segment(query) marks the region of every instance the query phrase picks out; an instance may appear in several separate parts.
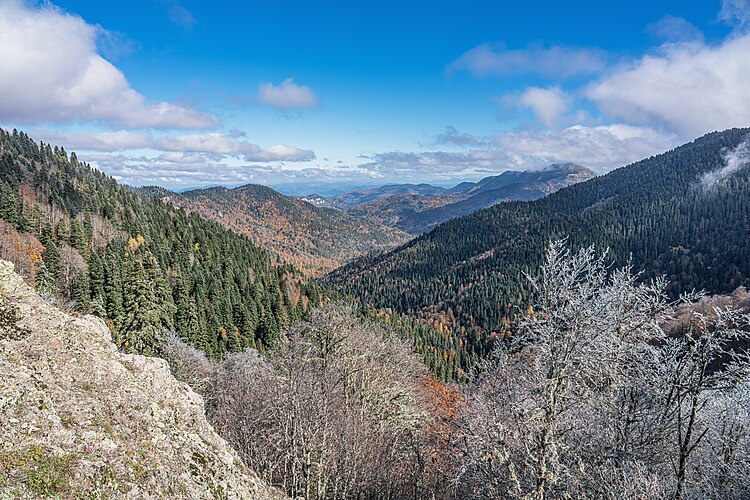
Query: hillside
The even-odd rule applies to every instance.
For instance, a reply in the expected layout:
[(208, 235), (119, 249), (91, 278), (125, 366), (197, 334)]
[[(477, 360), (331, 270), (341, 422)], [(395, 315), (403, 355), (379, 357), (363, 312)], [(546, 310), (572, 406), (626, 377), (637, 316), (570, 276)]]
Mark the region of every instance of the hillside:
[(308, 303), (319, 301), (320, 291), (289, 264), (279, 262), (245, 237), (153, 197), (144, 197), (84, 163), (61, 148), (35, 142), (23, 132), (0, 131), (0, 257), (13, 262), (21, 275), (38, 289), (82, 313), (92, 312), (107, 319), (118, 344), (132, 352), (153, 352), (156, 334), (164, 329), (178, 331), (187, 340), (212, 356), (249, 347), (265, 348), (274, 344), (283, 328), (303, 315)]
[(0, 432), (3, 437), (0, 447), (0, 496), (10, 498), (283, 498), (283, 494), (269, 487), (242, 463), (238, 455), (213, 429), (206, 420), (202, 398), (172, 376), (164, 360), (118, 352), (103, 321), (92, 316), (72, 317), (49, 305), (24, 283), (7, 261), (0, 261)]
[[(419, 234), (429, 230), (441, 223), (505, 201), (528, 201), (538, 199), (567, 186), (596, 177), (594, 172), (583, 166), (568, 163), (564, 164), (554, 164), (540, 170), (530, 171), (506, 171), (499, 175), (487, 177), (476, 183), (462, 183), (450, 189), (438, 188), (427, 185), (419, 185), (419, 191), (408, 185), (385, 186), (380, 190), (346, 193), (340, 196), (349, 201), (344, 205), (346, 212), (371, 221), (385, 224), (412, 234)], [(405, 194), (397, 193), (397, 187), (419, 192)], [(357, 196), (367, 192), (368, 196)]]
[[(335, 209), (319, 207), (305, 201), (283, 195), (268, 187), (251, 184), (232, 189), (220, 187), (188, 191), (180, 195), (173, 194), (167, 195), (170, 202), (200, 216), (217, 222), (248, 238), (253, 242), (302, 270), (310, 276), (319, 276), (357, 257), (376, 251), (388, 250), (407, 241), (409, 237), (398, 230), (357, 218)], [(164, 197), (164, 193), (157, 193), (160, 197)]]
[(403, 221), (412, 219), (424, 212), (463, 200), (465, 196), (457, 194), (432, 195), (428, 196), (415, 194), (396, 194), (355, 205), (347, 209), (345, 213), (370, 221), (383, 224), (390, 227), (398, 227), (408, 231), (408, 226), (404, 225)]
[(567, 236), (574, 249), (589, 245), (611, 249), (610, 258), (621, 265), (631, 256), (636, 270), (644, 272), (643, 279), (665, 275), (670, 282), (670, 294), (700, 288), (715, 293), (731, 292), (737, 287), (750, 285), (750, 171), (743, 169), (706, 189), (702, 180), (707, 174), (721, 172), (732, 153), (735, 167), (749, 129), (734, 129), (719, 133), (712, 133), (676, 149), (567, 188), (536, 201), (504, 203), (443, 224), (395, 251), (359, 260), (331, 274), (326, 281), (343, 292), (352, 294), (377, 307), (439, 321), (451, 328), (463, 327), (491, 336), (506, 329), (509, 322), (531, 303), (529, 283), (523, 274), (533, 272), (542, 262), (544, 247), (551, 240)]
[(342, 209), (385, 198), (396, 195), (408, 195), (431, 196), (442, 195), (450, 193), (448, 189), (424, 183), (422, 184), (390, 184), (375, 188), (369, 189), (349, 191), (339, 194), (329, 199), (331, 205)]

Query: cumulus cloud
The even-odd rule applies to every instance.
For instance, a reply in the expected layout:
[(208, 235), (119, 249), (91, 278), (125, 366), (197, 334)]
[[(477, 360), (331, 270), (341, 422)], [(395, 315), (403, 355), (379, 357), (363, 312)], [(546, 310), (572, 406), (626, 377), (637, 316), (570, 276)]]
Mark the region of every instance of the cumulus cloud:
[(154, 144), (153, 138), (146, 134), (124, 131), (93, 133), (70, 133), (53, 131), (42, 129), (32, 129), (30, 135), (36, 139), (47, 143), (64, 146), (67, 150), (75, 150), (114, 151), (130, 149), (148, 148)]
[(271, 83), (266, 83), (260, 86), (257, 98), (260, 103), (282, 110), (301, 109), (305, 109), (314, 108), (318, 105), (316, 97), (310, 88), (305, 86), (294, 83), (293, 79), (290, 78), (285, 80), (278, 85)]
[(556, 126), (559, 122), (561, 116), (569, 110), (572, 104), (573, 100), (570, 95), (563, 91), (557, 86), (547, 88), (531, 87), (526, 90), (515, 99), (517, 105), (531, 109), (538, 121), (543, 124), (549, 127)]
[(530, 158), (523, 158), (503, 150), (491, 148), (456, 152), (435, 151), (431, 152), (402, 152), (396, 151), (379, 153), (369, 156), (369, 161), (359, 166), (369, 170), (380, 172), (382, 176), (395, 179), (417, 179), (421, 178), (446, 179), (474, 177), (488, 175), (501, 172), (508, 169), (533, 168), (541, 165)]
[(594, 126), (576, 125), (559, 130), (525, 130), (502, 133), (489, 140), (485, 147), (455, 152), (445, 151), (411, 152), (391, 151), (369, 155), (360, 167), (380, 174), (383, 178), (415, 181), (475, 179), (509, 170), (535, 170), (553, 163), (574, 162), (588, 166), (600, 172), (605, 172), (663, 152), (680, 144), (679, 138), (671, 133), (656, 129), (619, 124)]
[(657, 53), (647, 55), (629, 64), (619, 67), (607, 76), (592, 83), (586, 91), (586, 95), (609, 117), (631, 123), (671, 129), (686, 137), (692, 137), (714, 130), (746, 126), (750, 123), (750, 93), (747, 89), (747, 83), (750, 79), (750, 35), (729, 37), (716, 47), (699, 42), (663, 45)]
[(554, 45), (546, 48), (541, 46), (534, 46), (524, 49), (507, 49), (503, 44), (483, 44), (469, 50), (447, 67), (449, 72), (465, 70), (479, 76), (514, 76), (530, 74), (556, 78), (567, 78), (580, 75), (591, 75), (601, 71), (607, 66), (606, 54), (600, 49), (568, 47)]
[(665, 151), (679, 144), (679, 140), (674, 134), (646, 127), (638, 127), (620, 124), (587, 127), (582, 125), (572, 126), (559, 131), (522, 131), (505, 133), (497, 137), (496, 142), (500, 148), (518, 157), (532, 157), (544, 160), (549, 163), (571, 161), (604, 171), (631, 163)]
[(118, 124), (133, 128), (168, 128), (197, 129), (215, 126), (218, 119), (188, 107), (166, 102), (151, 102), (131, 87), (122, 72), (98, 54), (96, 43), (102, 29), (88, 24), (81, 18), (64, 12), (47, 3), (38, 7), (28, 6), (19, 0), (5, 0), (0, 3), (0, 100), (0, 119), (16, 123), (92, 120)]
[(275, 145), (263, 148), (258, 145), (245, 140), (237, 140), (220, 133), (210, 133), (208, 134), (196, 134), (177, 136), (168, 136), (157, 139), (154, 149), (160, 149), (170, 151), (193, 152), (206, 152), (224, 155), (241, 155), (248, 161), (268, 162), (273, 161), (306, 161), (316, 158), (312, 151), (284, 145)]
[(334, 168), (307, 167), (299, 168), (289, 168), (281, 164), (269, 165), (248, 164), (234, 161), (213, 161), (198, 154), (173, 153), (169, 152), (156, 157), (132, 156), (124, 154), (96, 153), (79, 155), (80, 159), (91, 163), (123, 183), (135, 186), (152, 185), (160, 185), (174, 189), (190, 188), (216, 184), (230, 186), (251, 183), (274, 185), (294, 183), (315, 183), (320, 184), (360, 182), (363, 178), (378, 179), (382, 177), (379, 172), (357, 166), (338, 166)]

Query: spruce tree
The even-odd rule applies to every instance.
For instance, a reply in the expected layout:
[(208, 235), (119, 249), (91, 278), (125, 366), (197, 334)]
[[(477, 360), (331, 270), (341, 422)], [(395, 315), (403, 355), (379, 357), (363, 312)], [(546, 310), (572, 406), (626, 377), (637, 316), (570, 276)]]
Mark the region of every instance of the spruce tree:
[(75, 301), (75, 309), (80, 312), (87, 312), (90, 306), (90, 301), (89, 280), (86, 273), (79, 273), (74, 279), (72, 294)]
[(35, 288), (39, 294), (52, 296), (56, 290), (54, 277), (47, 266), (44, 261), (40, 261), (37, 268), (35, 276)]
[(152, 285), (149, 281), (141, 259), (129, 254), (127, 261), (127, 267), (125, 277), (123, 299), (123, 313), (117, 324), (118, 338), (121, 345), (127, 352), (149, 355), (155, 354), (162, 332), (162, 325), (160, 319), (160, 311), (156, 302), (156, 296)]
[(3, 180), (0, 180), (0, 218), (1, 218), (14, 226), (18, 226), (19, 222), (18, 196), (14, 189)]

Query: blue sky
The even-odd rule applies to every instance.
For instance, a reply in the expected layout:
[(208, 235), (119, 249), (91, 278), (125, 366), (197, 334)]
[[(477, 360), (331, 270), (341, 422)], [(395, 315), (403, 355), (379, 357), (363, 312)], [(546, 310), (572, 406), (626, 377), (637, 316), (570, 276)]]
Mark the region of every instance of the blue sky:
[(0, 96), (0, 126), (21, 128), (40, 140), (62, 145), (123, 182), (181, 188), (216, 184), (237, 185), (253, 181), (300, 193), (393, 182), (427, 182), (451, 184), (513, 169), (538, 168), (553, 162), (574, 161), (603, 172), (675, 146), (711, 130), (750, 125), (750, 35), (750, 0), (630, 2), (389, 2), (204, 2), (181, 0), (139, 0), (102, 2), (67, 0), (45, 3), (17, 0), (0, 0)]

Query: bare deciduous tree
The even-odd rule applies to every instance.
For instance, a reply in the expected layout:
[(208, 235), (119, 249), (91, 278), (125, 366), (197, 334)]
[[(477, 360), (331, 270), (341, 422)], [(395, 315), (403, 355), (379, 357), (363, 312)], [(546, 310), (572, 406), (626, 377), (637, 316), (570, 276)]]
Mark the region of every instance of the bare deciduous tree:
[(747, 314), (731, 309), (714, 309), (711, 320), (698, 312), (689, 312), (689, 330), (667, 335), (662, 326), (679, 310), (690, 309), (692, 296), (671, 303), (665, 296), (665, 281), (639, 284), (628, 268), (609, 271), (602, 256), (597, 258), (592, 247), (573, 255), (559, 242), (551, 244), (540, 277), (531, 280), (538, 298), (536, 307), (522, 322), (513, 338), (499, 347), (468, 394), (469, 403), (462, 419), (460, 486), (465, 497), (557, 498), (586, 497), (619, 498), (657, 498), (713, 495), (726, 496), (746, 477), (748, 451), (740, 433), (746, 426), (741, 419), (748, 407), (740, 389), (748, 380), (749, 361), (742, 348), (750, 338)]
[[(253, 350), (229, 355), (214, 369), (210, 386), (203, 382), (201, 374), (209, 372), (193, 351), (182, 347), (167, 347), (169, 361), (178, 377), (195, 380), (211, 393), (207, 410), (214, 426), (239, 452), (248, 465), (270, 482), (283, 488), (292, 496), (312, 499), (335, 498), (430, 498), (436, 488), (433, 462), (429, 458), (433, 443), (429, 438), (427, 405), (421, 383), (426, 371), (407, 346), (381, 325), (360, 320), (352, 306), (333, 304), (314, 310), (308, 319), (291, 327), (279, 347), (265, 357)], [(171, 344), (180, 343), (173, 337)]]

